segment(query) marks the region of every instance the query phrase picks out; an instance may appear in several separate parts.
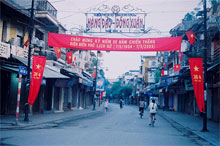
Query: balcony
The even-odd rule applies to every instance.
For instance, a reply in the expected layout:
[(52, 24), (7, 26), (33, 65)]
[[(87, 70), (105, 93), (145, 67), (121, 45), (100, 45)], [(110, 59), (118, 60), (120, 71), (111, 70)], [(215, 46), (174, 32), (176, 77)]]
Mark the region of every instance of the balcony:
[(45, 0), (39, 0), (41, 1), (37, 1), (36, 4), (36, 12), (35, 17), (44, 23), (46, 23), (46, 24), (51, 26), (52, 25), (58, 26), (57, 15), (57, 11), (49, 1)]

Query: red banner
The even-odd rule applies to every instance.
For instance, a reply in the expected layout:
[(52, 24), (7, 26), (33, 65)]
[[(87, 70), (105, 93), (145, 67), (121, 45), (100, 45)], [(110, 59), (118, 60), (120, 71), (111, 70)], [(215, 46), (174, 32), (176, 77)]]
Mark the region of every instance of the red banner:
[(174, 72), (179, 72), (179, 71), (181, 68), (180, 64), (174, 64)]
[(46, 61), (46, 57), (38, 56), (33, 56), (32, 69), (31, 81), (29, 95), (28, 99), (28, 103), (32, 105), (34, 102), (38, 94), (40, 88), (41, 82), (43, 75), (43, 73)]
[(180, 50), (181, 46), (182, 37), (174, 37), (154, 38), (130, 38), (132, 39), (124, 38), (109, 38), (89, 37), (77, 36), (61, 34), (52, 33), (48, 33), (48, 46), (59, 47), (74, 49), (89, 50), (111, 51), (176, 51)]
[(66, 54), (67, 61), (67, 64), (71, 64), (72, 62), (72, 51), (68, 52)]
[(187, 30), (186, 34), (190, 44), (191, 44), (195, 43), (195, 32), (194, 34), (192, 30), (188, 31)]
[(204, 112), (205, 111), (204, 98), (204, 91), (203, 74), (203, 65), (202, 58), (189, 58), (189, 62), (191, 74), (192, 81), (195, 95), (198, 107), (200, 111), (200, 112)]
[(61, 48), (57, 47), (54, 47), (54, 50), (58, 59), (61, 57)]

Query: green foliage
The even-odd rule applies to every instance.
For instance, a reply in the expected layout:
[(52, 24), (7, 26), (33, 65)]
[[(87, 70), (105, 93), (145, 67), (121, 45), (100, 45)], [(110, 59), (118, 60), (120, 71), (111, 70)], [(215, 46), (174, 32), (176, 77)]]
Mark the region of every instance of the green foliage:
[(211, 3), (213, 11), (213, 13), (217, 11), (217, 7), (220, 3), (220, 0), (209, 0), (210, 4)]
[(93, 58), (92, 61), (93, 66), (96, 66), (96, 62), (97, 62), (96, 58)]
[(110, 97), (111, 93), (111, 89), (107, 88), (106, 91), (106, 96), (109, 97)]
[(121, 83), (119, 82), (114, 82), (112, 87), (111, 90), (112, 96), (116, 97), (120, 96)]
[(196, 14), (193, 12), (190, 13), (188, 13), (185, 15), (183, 20), (188, 21), (197, 19), (196, 18), (194, 15)]
[(105, 79), (105, 81), (104, 85), (106, 86), (110, 84), (110, 82), (109, 81)]
[(99, 69), (101, 70), (99, 71), (101, 76), (102, 76), (103, 79), (105, 74), (103, 70), (104, 69)]
[(117, 97), (123, 96), (126, 97), (130, 96), (132, 93), (132, 87), (130, 86), (121, 86), (121, 83), (119, 82), (115, 82), (112, 87), (110, 92), (112, 93), (112, 96)]
[(125, 96), (123, 97), (127, 97), (131, 95), (132, 93), (132, 87), (130, 86), (123, 86), (120, 90), (120, 95)]

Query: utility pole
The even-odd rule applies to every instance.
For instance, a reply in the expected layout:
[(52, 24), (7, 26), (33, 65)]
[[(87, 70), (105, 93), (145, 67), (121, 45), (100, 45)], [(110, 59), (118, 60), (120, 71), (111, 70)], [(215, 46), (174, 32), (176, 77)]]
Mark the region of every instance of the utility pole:
[(207, 15), (206, 4), (206, 0), (203, 0), (204, 17), (204, 53), (203, 51), (204, 55), (204, 94), (205, 102), (204, 100), (205, 104), (205, 112), (203, 114), (203, 127), (202, 132), (206, 132), (208, 131), (207, 128)]
[(26, 91), (26, 98), (25, 102), (26, 100), (25, 107), (25, 114), (24, 121), (29, 121), (28, 112), (29, 114), (29, 109), (28, 98), (30, 86), (30, 71), (31, 55), (31, 51), (33, 47), (32, 42), (32, 38), (34, 26), (34, 19), (33, 21), (34, 13), (34, 0), (32, 0), (31, 11), (30, 21), (29, 26), (29, 44), (28, 57), (28, 61), (27, 76)]
[(96, 70), (95, 74), (96, 72), (95, 76), (96, 74), (95, 78), (94, 87), (94, 92), (93, 105), (93, 110), (95, 110), (96, 102), (96, 90), (97, 78), (98, 72), (97, 74), (98, 68), (98, 52), (100, 51), (97, 51), (96, 64)]

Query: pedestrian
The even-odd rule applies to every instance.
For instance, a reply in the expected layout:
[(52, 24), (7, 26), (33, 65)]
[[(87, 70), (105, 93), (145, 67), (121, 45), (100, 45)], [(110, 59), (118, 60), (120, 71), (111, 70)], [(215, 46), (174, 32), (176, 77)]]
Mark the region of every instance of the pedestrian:
[(144, 101), (144, 109), (147, 110), (147, 103), (148, 102)]
[(165, 100), (163, 103), (163, 112), (165, 109)]
[(141, 113), (139, 113), (141, 117), (142, 118), (144, 111), (144, 99), (142, 97), (139, 103), (139, 112)]
[(120, 109), (124, 108), (123, 107), (123, 100), (124, 99), (120, 98)]
[(150, 103), (148, 108), (149, 108), (150, 111), (149, 114), (150, 112), (149, 117), (149, 126), (152, 125), (152, 119), (156, 120), (156, 119), (157, 105), (158, 104), (156, 104), (154, 99), (153, 98), (151, 103)]
[(93, 103), (93, 110), (97, 109), (96, 108), (96, 96), (94, 96)]
[(108, 100), (106, 98), (104, 101), (104, 109), (106, 113), (108, 109)]

